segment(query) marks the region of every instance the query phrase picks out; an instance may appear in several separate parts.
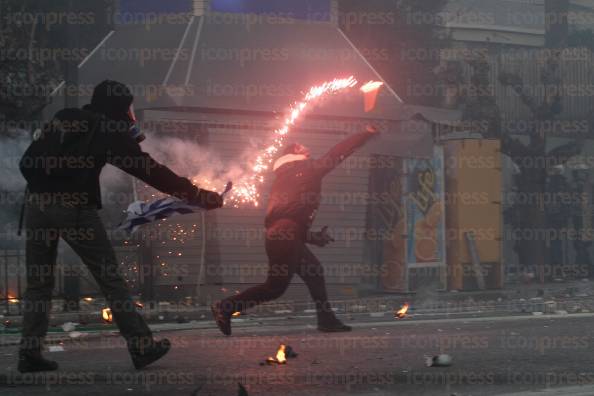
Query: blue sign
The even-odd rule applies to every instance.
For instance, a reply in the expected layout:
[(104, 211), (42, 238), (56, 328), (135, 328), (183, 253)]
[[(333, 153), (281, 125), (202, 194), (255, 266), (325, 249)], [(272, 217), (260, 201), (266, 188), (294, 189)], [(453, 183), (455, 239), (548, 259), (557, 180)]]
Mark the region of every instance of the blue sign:
[(192, 0), (119, 0), (119, 10), (121, 14), (127, 14), (150, 13), (163, 14), (186, 13), (192, 11)]
[(280, 16), (311, 20), (324, 21), (330, 20), (331, 5), (330, 0), (277, 0), (273, 1), (267, 0), (212, 0), (210, 7), (211, 11), (234, 13), (276, 14)]

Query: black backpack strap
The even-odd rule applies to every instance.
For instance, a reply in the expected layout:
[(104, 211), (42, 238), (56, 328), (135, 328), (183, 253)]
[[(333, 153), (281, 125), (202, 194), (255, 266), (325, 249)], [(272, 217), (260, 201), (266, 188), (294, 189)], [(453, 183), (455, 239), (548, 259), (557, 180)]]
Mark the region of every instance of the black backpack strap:
[(21, 237), (24, 220), (25, 212), (25, 211), (29, 190), (28, 192), (28, 187), (27, 185), (24, 192), (24, 196), (20, 211), (18, 227), (17, 232), (17, 236)]

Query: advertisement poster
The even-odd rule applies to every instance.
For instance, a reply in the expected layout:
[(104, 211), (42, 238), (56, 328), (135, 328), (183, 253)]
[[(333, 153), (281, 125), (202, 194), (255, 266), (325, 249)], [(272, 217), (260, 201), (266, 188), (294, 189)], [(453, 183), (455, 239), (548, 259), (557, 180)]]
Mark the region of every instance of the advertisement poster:
[(435, 147), (433, 159), (406, 159), (406, 192), (405, 196), (406, 220), (406, 261), (407, 265), (416, 264), (437, 264), (444, 263), (445, 230), (444, 165), (443, 148)]
[(372, 196), (382, 198), (370, 202), (369, 207), (370, 211), (368, 229), (369, 242), (371, 246), (371, 261), (377, 263), (381, 286), (385, 290), (399, 292), (407, 290), (406, 280), (405, 249), (405, 241), (403, 197), (403, 174), (404, 160), (396, 157), (386, 157), (378, 156), (376, 161), (393, 164), (392, 166), (374, 170), (371, 174), (370, 189)]

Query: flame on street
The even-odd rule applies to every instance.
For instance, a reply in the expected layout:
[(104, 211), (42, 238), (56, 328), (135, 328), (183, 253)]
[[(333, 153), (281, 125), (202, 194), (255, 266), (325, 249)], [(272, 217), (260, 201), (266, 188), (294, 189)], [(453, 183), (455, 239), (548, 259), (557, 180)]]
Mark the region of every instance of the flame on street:
[(407, 303), (405, 303), (399, 310), (395, 312), (395, 317), (400, 319), (405, 317), (407, 312), (409, 308), (409, 304)]
[(286, 346), (283, 344), (281, 344), (276, 354), (276, 358), (270, 357), (268, 357), (266, 361), (269, 363), (286, 364), (286, 360), (287, 361), (285, 352)]
[(112, 314), (110, 308), (105, 308), (103, 309), (102, 310), (102, 319), (107, 323), (111, 323), (113, 319), (112, 316)]
[(232, 317), (237, 317), (241, 315), (241, 312), (237, 311), (237, 312), (232, 313)]

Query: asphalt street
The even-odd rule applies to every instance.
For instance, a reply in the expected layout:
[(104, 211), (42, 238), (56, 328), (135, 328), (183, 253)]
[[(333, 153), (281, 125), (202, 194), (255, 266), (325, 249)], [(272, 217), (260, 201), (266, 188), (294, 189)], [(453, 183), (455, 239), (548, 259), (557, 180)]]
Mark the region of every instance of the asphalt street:
[[(594, 395), (594, 314), (429, 320), (386, 320), (356, 324), (353, 333), (323, 334), (316, 331), (310, 320), (287, 320), (247, 327), (235, 327), (233, 336), (225, 337), (213, 328), (159, 332), (156, 336), (169, 338), (173, 344), (172, 350), (165, 358), (142, 371), (134, 371), (121, 338), (113, 336), (93, 337), (80, 337), (60, 345), (65, 350), (45, 353), (60, 363), (60, 370), (50, 374), (20, 375), (15, 368), (17, 350), (15, 346), (0, 347), (0, 395), (15, 396), (55, 394), (60, 395), (217, 395), (238, 395), (238, 383), (243, 384), (249, 395), (265, 396), (272, 395), (302, 396), (313, 395), (445, 395)], [(283, 365), (261, 365), (268, 356), (274, 356), (280, 344), (290, 345), (299, 355)], [(450, 367), (426, 367), (424, 355), (450, 354), (453, 360)]]

